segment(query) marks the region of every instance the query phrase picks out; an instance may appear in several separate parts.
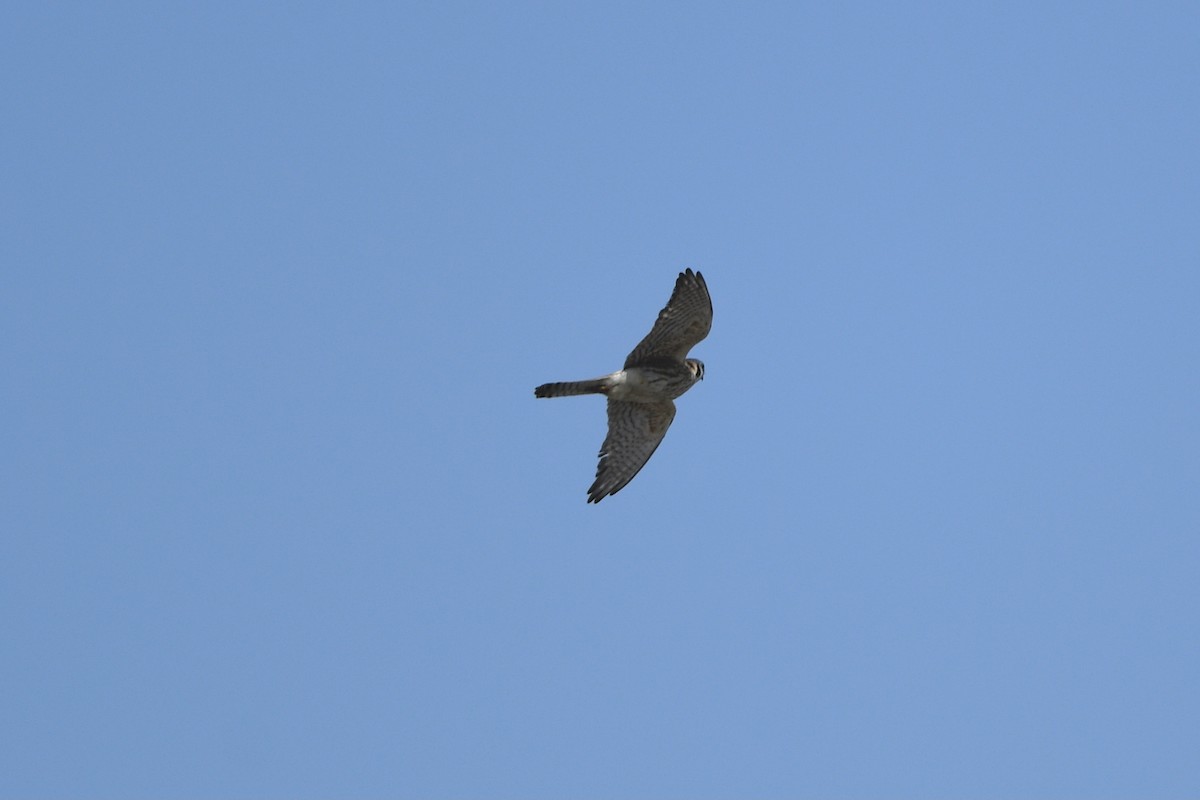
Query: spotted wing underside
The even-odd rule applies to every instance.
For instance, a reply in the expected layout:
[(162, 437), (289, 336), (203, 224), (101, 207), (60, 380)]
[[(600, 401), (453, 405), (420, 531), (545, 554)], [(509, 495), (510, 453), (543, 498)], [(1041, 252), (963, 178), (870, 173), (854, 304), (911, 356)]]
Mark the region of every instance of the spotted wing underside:
[(713, 312), (710, 296), (702, 274), (689, 269), (679, 274), (672, 296), (660, 313), (651, 331), (628, 356), (625, 363), (625, 369), (651, 359), (667, 357), (681, 362), (693, 346), (705, 338), (711, 329)]
[(615, 494), (633, 479), (653, 454), (661, 442), (675, 415), (675, 404), (670, 401), (652, 404), (610, 400), (607, 405), (609, 429), (599, 454), (600, 458), (595, 481), (588, 491), (588, 503), (596, 503), (608, 495)]

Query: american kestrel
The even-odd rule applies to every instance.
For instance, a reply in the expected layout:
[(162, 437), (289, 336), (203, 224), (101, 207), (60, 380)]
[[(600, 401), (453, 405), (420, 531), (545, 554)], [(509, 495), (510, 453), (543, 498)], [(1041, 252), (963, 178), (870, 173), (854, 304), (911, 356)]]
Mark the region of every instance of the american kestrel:
[(588, 491), (588, 503), (597, 503), (606, 496), (615, 494), (633, 479), (659, 446), (675, 415), (674, 401), (705, 376), (702, 361), (686, 357), (689, 350), (708, 335), (712, 322), (712, 304), (703, 275), (690, 269), (679, 274), (672, 296), (659, 315), (651, 331), (627, 357), (623, 369), (602, 377), (581, 381), (543, 384), (534, 390), (538, 398), (602, 393), (607, 397), (608, 433), (601, 447), (596, 478)]

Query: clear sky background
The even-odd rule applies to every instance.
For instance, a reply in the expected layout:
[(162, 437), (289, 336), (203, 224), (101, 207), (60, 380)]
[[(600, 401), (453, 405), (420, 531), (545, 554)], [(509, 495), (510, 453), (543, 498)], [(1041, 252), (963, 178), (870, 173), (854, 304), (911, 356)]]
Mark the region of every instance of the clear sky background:
[[(1200, 786), (1200, 8), (1196, 3), (511, 3), (301, 4), (23, 3), (2, 12), (0, 349), (3, 357), (0, 541), (0, 795), (7, 797), (500, 797), (1196, 797)], [(686, 395), (665, 443), (633, 484), (595, 507), (584, 503), (606, 422), (600, 398), (533, 399), (534, 385), (611, 372), (646, 332), (685, 266), (704, 271), (716, 306), (704, 381)]]

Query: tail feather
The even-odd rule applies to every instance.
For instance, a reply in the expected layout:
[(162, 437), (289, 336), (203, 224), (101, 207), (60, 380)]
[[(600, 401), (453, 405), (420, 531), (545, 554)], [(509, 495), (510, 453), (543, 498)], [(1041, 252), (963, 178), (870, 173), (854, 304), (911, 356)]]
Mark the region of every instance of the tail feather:
[(591, 394), (604, 394), (607, 384), (605, 377), (582, 381), (549, 383), (538, 386), (534, 391), (537, 398), (558, 397)]

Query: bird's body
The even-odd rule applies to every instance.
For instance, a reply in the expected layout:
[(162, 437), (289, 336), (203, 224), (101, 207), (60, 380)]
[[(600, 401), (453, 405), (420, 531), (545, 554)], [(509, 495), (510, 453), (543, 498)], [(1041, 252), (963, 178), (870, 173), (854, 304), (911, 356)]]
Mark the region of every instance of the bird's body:
[(624, 487), (641, 469), (660, 443), (675, 415), (674, 401), (704, 377), (704, 364), (696, 359), (686, 358), (687, 352), (707, 335), (711, 327), (712, 307), (703, 275), (689, 269), (679, 275), (670, 301), (660, 313), (653, 329), (629, 355), (623, 369), (601, 377), (582, 381), (543, 384), (535, 389), (535, 397), (556, 397), (603, 393), (608, 399), (609, 432), (601, 448), (596, 480), (589, 490), (588, 502), (596, 502)]
[(680, 396), (703, 377), (704, 364), (695, 359), (687, 359), (682, 366), (668, 361), (660, 365), (649, 365), (624, 369), (599, 378), (582, 381), (544, 384), (535, 389), (535, 396), (540, 398), (570, 396), (588, 394), (604, 394), (611, 400), (648, 403), (660, 402), (664, 399), (672, 400)]

